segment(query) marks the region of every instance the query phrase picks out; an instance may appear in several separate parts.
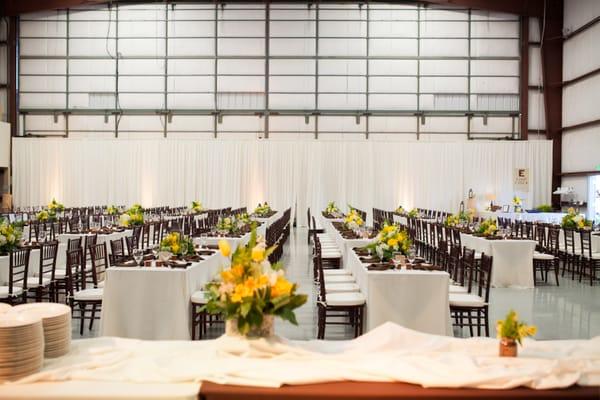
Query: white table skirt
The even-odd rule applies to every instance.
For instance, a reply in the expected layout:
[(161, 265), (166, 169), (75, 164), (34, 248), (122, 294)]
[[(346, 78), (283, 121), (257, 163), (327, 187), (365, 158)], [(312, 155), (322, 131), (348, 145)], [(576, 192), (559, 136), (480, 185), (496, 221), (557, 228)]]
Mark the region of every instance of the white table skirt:
[(461, 244), (466, 247), (493, 257), (491, 284), (494, 287), (529, 288), (534, 288), (533, 269), (533, 255), (537, 242), (532, 240), (488, 240), (484, 238), (461, 233)]
[[(39, 265), (40, 249), (31, 249), (28, 269), (28, 277), (34, 277), (39, 275)], [(10, 263), (9, 256), (2, 256), (0, 259), (0, 285), (8, 285), (10, 272)], [(66, 269), (66, 245), (62, 244), (59, 244), (57, 251), (56, 269)]]
[(352, 272), (361, 291), (367, 300), (366, 305), (365, 326), (367, 332), (389, 321), (411, 329), (426, 333), (451, 336), (453, 335), (451, 326), (448, 289), (449, 281), (448, 273), (441, 271), (398, 270), (380, 271), (370, 271), (366, 269), (367, 264), (362, 264), (355, 252), (350, 252), (346, 268)]
[(154, 340), (187, 340), (191, 338), (190, 295), (197, 290), (201, 290), (204, 285), (215, 276), (224, 262), (224, 258), (220, 254), (216, 253), (185, 269), (114, 267), (107, 270), (104, 291), (100, 331), (101, 335)]
[[(131, 230), (126, 230), (122, 232), (117, 232), (109, 234), (98, 234), (97, 239), (98, 244), (106, 243), (107, 250), (108, 254), (111, 254), (111, 250), (110, 241), (131, 236), (133, 231)], [(85, 244), (85, 237), (93, 234), (87, 233), (83, 234), (73, 233), (68, 233), (56, 236), (60, 243), (68, 244), (68, 240), (71, 239), (82, 238), (82, 242), (81, 245), (84, 246)]]

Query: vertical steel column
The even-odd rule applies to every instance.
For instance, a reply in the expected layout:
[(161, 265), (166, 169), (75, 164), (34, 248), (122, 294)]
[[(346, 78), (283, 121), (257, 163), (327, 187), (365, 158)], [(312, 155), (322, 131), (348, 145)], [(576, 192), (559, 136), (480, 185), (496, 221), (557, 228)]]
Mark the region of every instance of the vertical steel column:
[[(66, 11), (66, 82), (65, 103), (65, 107), (68, 111), (69, 107), (69, 93), (70, 89), (69, 86), (69, 82), (70, 46), (69, 44), (70, 40), (70, 27), (69, 29), (70, 21), (70, 11), (68, 8)], [(65, 119), (65, 133), (66, 137), (69, 137), (69, 113), (65, 112), (63, 115)]]
[[(118, 4), (115, 4), (115, 62), (115, 109), (120, 110), (119, 95), (119, 48), (118, 43), (119, 37), (118, 20), (119, 22), (118, 13)], [(118, 133), (120, 117), (120, 114), (114, 114), (114, 119), (115, 138), (118, 138)], [(112, 12), (111, 8), (111, 4), (109, 4), (109, 19)], [(109, 38), (110, 36), (110, 29), (109, 31)]]
[(417, 111), (416, 122), (417, 127), (416, 132), (416, 137), (417, 141), (420, 140), (420, 127), (421, 123), (419, 114), (421, 113), (420, 106), (420, 58), (421, 32), (420, 28), (421, 20), (421, 10), (422, 4), (417, 4), (417, 77), (416, 75), (417, 83), (417, 102), (416, 107)]
[(318, 0), (315, 3), (315, 100), (314, 98), (315, 104), (314, 103), (315, 110), (314, 115), (315, 119), (314, 126), (314, 138), (318, 139), (319, 134), (318, 127), (318, 121), (319, 117), (318, 108), (318, 102), (319, 80), (319, 13), (320, 5)]
[(521, 113), (520, 114), (520, 138), (524, 140), (528, 140), (528, 113), (529, 71), (529, 16), (520, 16), (520, 30), (519, 34), (520, 46), (520, 63), (519, 86), (519, 105)]
[(218, 12), (219, 6), (217, 2), (215, 2), (214, 9), (214, 63), (213, 67), (214, 71), (214, 81), (213, 88), (214, 92), (213, 95), (214, 107), (213, 130), (214, 130), (213, 135), (216, 140), (217, 137), (218, 112), (218, 108), (217, 101), (218, 101), (217, 92), (218, 84), (217, 86), (218, 64), (218, 25)]
[[(163, 135), (166, 139), (168, 130), (167, 127), (169, 118), (168, 113), (168, 87), (167, 83), (168, 79), (168, 36), (169, 38), (168, 29), (168, 12), (169, 4), (165, 2), (165, 55), (163, 59), (164, 61), (164, 105), (163, 105), (165, 112), (164, 116)], [(171, 6), (173, 9), (176, 5), (172, 2)]]
[(365, 115), (365, 135), (366, 139), (369, 139), (369, 66), (370, 48), (369, 44), (370, 40), (370, 22), (369, 3), (367, 0), (366, 5), (366, 109), (367, 111)]
[(18, 81), (19, 77), (18, 70), (19, 23), (19, 16), (13, 16), (9, 18), (8, 25), (7, 51), (8, 55), (8, 121), (11, 125), (11, 136), (18, 136), (18, 114), (19, 104)]
[(264, 138), (269, 139), (269, 117), (270, 119), (269, 110), (270, 105), (269, 102), (269, 93), (270, 87), (269, 82), (270, 66), (269, 67), (270, 56), (270, 1), (266, 1), (265, 6), (265, 63), (264, 67), (265, 73), (265, 86), (264, 113)]

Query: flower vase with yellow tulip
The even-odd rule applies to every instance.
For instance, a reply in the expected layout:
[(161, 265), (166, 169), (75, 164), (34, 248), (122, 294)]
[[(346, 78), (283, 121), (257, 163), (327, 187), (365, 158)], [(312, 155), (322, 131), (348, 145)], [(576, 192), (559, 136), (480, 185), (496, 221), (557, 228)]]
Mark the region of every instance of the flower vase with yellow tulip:
[(563, 218), (561, 222), (561, 227), (568, 229), (591, 229), (592, 225), (592, 221), (585, 219), (582, 214), (578, 214), (574, 208), (569, 208), (566, 215)]
[(120, 216), (119, 221), (120, 225), (127, 228), (132, 226), (143, 225), (144, 221), (144, 210), (140, 204), (134, 204), (133, 206)]
[(356, 230), (362, 226), (364, 225), (364, 221), (361, 217), (359, 213), (354, 209), (350, 209), (349, 213), (345, 216), (344, 221), (345, 226), (349, 229)]
[(403, 230), (397, 225), (392, 225), (385, 222), (384, 226), (377, 235), (375, 241), (365, 247), (377, 254), (382, 262), (388, 262), (394, 257), (394, 253), (400, 253), (404, 255), (408, 255), (411, 244), (407, 231)]
[(490, 218), (483, 221), (479, 226), (476, 232), (478, 235), (488, 237), (495, 236), (498, 229), (497, 224), (495, 220)]
[(515, 195), (513, 198), (512, 202), (514, 207), (515, 212), (519, 213), (522, 212), (522, 199), (518, 196)]
[(160, 244), (160, 251), (166, 251), (171, 253), (176, 256), (189, 255), (193, 255), (195, 251), (193, 241), (188, 237), (182, 237), (179, 232), (172, 232), (163, 239)]
[(411, 218), (420, 218), (420, 214), (418, 210), (419, 209), (413, 208), (408, 212), (407, 216)]
[(15, 249), (19, 243), (22, 235), (21, 229), (10, 223), (5, 219), (0, 218), (0, 256), (7, 255), (10, 251)]
[(205, 286), (207, 302), (203, 309), (210, 314), (220, 314), (226, 319), (226, 334), (234, 336), (243, 336), (252, 338), (273, 336), (274, 331), (272, 319), (276, 316), (297, 325), (294, 310), (304, 304), (307, 299), (306, 295), (296, 293), (297, 286), (286, 279), (281, 263), (271, 264), (268, 259), (269, 255), (274, 251), (275, 246), (267, 248), (264, 239), (258, 237), (254, 228), (248, 243), (244, 246), (239, 246), (231, 255), (231, 247), (226, 240), (219, 241), (219, 249), (224, 257), (231, 257), (231, 267), (222, 271), (216, 278)]
[(517, 343), (522, 346), (522, 339), (529, 336), (535, 336), (537, 329), (535, 326), (529, 326), (524, 323), (525, 322), (519, 321), (517, 313), (513, 310), (510, 310), (504, 320), (497, 321), (496, 330), (497, 328), (497, 338), (500, 339), (499, 355), (502, 357), (516, 357), (518, 352)]
[(192, 214), (198, 214), (202, 213), (203, 209), (202, 203), (198, 201), (192, 201), (189, 210)]

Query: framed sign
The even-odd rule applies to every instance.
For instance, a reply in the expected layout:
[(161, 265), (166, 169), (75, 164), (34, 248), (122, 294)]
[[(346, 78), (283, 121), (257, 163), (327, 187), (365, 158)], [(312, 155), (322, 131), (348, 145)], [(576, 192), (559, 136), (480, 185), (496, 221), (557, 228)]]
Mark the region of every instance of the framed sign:
[(514, 168), (513, 180), (514, 190), (518, 192), (529, 192), (529, 168)]

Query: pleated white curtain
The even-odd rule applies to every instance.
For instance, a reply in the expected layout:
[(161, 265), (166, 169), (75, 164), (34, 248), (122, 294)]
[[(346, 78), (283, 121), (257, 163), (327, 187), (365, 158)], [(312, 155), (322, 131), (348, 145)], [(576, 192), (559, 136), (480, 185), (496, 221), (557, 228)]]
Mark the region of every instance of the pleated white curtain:
[(481, 204), (486, 203), (485, 194), (496, 194), (498, 204), (508, 204), (515, 193), (513, 186), (513, 172), (515, 168), (530, 168), (530, 192), (516, 193), (525, 198), (525, 206), (529, 207), (550, 202), (551, 191), (552, 145), (550, 141), (425, 143), (420, 142), (346, 141), (308, 140), (302, 141), (254, 140), (243, 141), (163, 139), (159, 140), (16, 138), (13, 145), (13, 193), (16, 207), (45, 204), (54, 197), (68, 206), (141, 203), (145, 206), (168, 205), (187, 205), (193, 200), (201, 200), (206, 207), (246, 206), (252, 209), (261, 201), (269, 201), (276, 209), (295, 208), (300, 225), (305, 225), (307, 207), (318, 212), (331, 200), (342, 206), (349, 204), (370, 211), (372, 207), (394, 209), (400, 204), (407, 208), (415, 206), (454, 211), (472, 188)]

